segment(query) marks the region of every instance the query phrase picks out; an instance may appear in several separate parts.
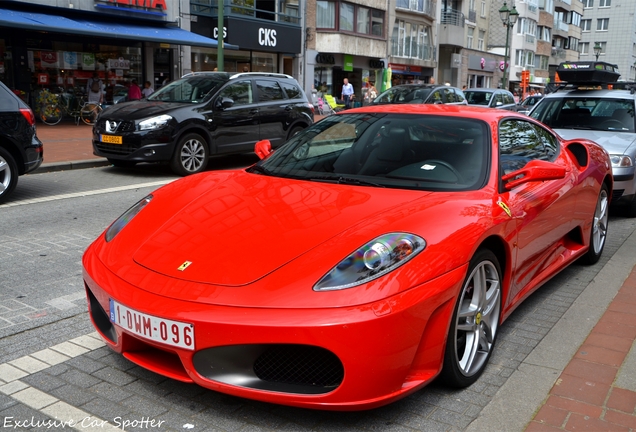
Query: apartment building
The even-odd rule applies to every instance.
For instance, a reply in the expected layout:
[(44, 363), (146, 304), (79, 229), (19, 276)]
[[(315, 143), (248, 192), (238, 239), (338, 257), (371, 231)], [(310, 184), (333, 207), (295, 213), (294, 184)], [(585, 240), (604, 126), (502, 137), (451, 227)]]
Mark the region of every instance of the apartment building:
[(583, 16), (581, 22), (580, 60), (592, 61), (596, 59), (595, 46), (600, 47), (598, 51), (598, 60), (616, 64), (622, 75), (620, 79), (626, 81), (636, 81), (636, 3), (632, 0), (583, 0), (581, 3), (583, 7)]

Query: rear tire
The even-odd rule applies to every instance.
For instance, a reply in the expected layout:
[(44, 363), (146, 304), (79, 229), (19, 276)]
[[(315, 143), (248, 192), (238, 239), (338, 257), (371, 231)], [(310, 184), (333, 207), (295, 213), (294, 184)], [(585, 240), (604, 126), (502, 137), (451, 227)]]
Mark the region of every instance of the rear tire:
[(177, 175), (185, 176), (201, 172), (206, 168), (208, 160), (208, 149), (207, 144), (201, 136), (195, 133), (191, 133), (184, 136), (177, 144), (171, 163), (171, 168)]
[(603, 251), (606, 239), (608, 226), (609, 206), (609, 190), (606, 184), (603, 184), (600, 191), (593, 218), (591, 231), (589, 248), (586, 254), (581, 257), (581, 261), (585, 264), (592, 265), (599, 261)]
[(63, 112), (61, 108), (57, 105), (46, 105), (41, 107), (40, 112), (40, 118), (42, 122), (48, 125), (56, 125), (62, 120), (63, 116)]
[(4, 202), (11, 194), (17, 185), (18, 177), (18, 170), (16, 162), (9, 152), (0, 147), (0, 203)]
[(499, 326), (501, 307), (501, 270), (497, 258), (490, 250), (482, 249), (477, 252), (470, 262), (466, 278), (459, 294), (453, 315), (446, 343), (446, 347), (443, 367), (441, 375), (445, 383), (454, 387), (466, 387), (474, 383), (483, 372), (493, 351)]
[(295, 126), (295, 127), (291, 129), (290, 133), (288, 135), (288, 140), (289, 140), (304, 130), (305, 128), (301, 126)]

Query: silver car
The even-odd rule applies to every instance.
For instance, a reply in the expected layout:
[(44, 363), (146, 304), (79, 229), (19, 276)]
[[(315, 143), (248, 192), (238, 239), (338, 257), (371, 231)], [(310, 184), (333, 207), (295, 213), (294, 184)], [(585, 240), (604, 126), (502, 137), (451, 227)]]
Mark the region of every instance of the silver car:
[(590, 90), (588, 86), (587, 90), (571, 89), (560, 90), (547, 95), (531, 110), (529, 116), (540, 121), (549, 126), (565, 139), (585, 138), (595, 141), (606, 149), (611, 156), (614, 185), (612, 204), (618, 205), (622, 204), (627, 206), (627, 212), (630, 217), (636, 217), (636, 194), (635, 165), (636, 155), (635, 102), (636, 96), (630, 90), (606, 89)]

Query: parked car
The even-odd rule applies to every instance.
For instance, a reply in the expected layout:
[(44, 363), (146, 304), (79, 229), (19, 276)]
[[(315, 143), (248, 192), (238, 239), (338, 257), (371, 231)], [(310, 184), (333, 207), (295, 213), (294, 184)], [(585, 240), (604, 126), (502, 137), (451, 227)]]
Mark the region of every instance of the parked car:
[(43, 158), (43, 143), (37, 138), (34, 112), (21, 99), (4, 84), (0, 81), (0, 203), (5, 201), (15, 189), (18, 181), (18, 177), (36, 169), (41, 165)]
[(518, 111), (524, 114), (529, 114), (529, 113), (534, 106), (535, 105), (540, 101), (543, 96), (544, 95), (533, 95), (526, 97), (524, 100), (519, 103), (517, 112)]
[[(606, 149), (610, 154), (615, 184), (612, 196), (612, 205), (624, 208), (628, 216), (636, 218), (636, 179), (635, 175), (636, 155), (636, 130), (635, 126), (636, 96), (631, 86), (615, 82), (621, 74), (612, 72), (609, 64), (593, 62), (564, 62), (557, 70), (569, 84), (561, 87), (555, 92), (545, 95), (529, 114), (533, 118), (545, 123), (566, 139), (585, 138), (595, 141)], [(609, 65), (597, 70), (598, 65)], [(595, 64), (591, 69), (588, 64)]]
[(518, 111), (518, 106), (512, 93), (506, 90), (501, 89), (479, 88), (472, 88), (464, 91), (468, 104), (513, 111)]
[(203, 173), (181, 179), (152, 192), (125, 212), (89, 247), (83, 257), (83, 273), (91, 321), (108, 346), (136, 364), (168, 377), (236, 396), (307, 408), (342, 410), (368, 409), (386, 404), (419, 390), (441, 374), (440, 383), (461, 388), (474, 383), (487, 366), (501, 324), (534, 290), (576, 260), (597, 263), (604, 249), (608, 224), (607, 204), (612, 184), (609, 156), (603, 148), (586, 139), (565, 141), (543, 124), (519, 113), (464, 106), (407, 104), (370, 106), (348, 110), (322, 119), (272, 153), (270, 141), (259, 141), (254, 148), (262, 161), (245, 169)]
[(144, 100), (114, 105), (103, 111), (93, 129), (93, 146), (95, 155), (106, 157), (114, 166), (131, 166), (139, 162), (169, 161), (174, 172), (181, 175), (198, 173), (206, 168), (209, 156), (216, 154), (242, 153), (253, 151), (254, 143), (264, 137), (271, 138), (273, 145), (277, 147), (296, 134), (313, 123), (314, 110), (297, 81), (288, 75), (269, 73), (248, 73), (232, 74), (221, 72), (192, 73), (163, 87)]
[(370, 103), (373, 105), (386, 104), (399, 104), (403, 103), (414, 104), (467, 104), (465, 95), (460, 89), (450, 86), (426, 84), (406, 84), (404, 85), (398, 85), (394, 86), (382, 93)]

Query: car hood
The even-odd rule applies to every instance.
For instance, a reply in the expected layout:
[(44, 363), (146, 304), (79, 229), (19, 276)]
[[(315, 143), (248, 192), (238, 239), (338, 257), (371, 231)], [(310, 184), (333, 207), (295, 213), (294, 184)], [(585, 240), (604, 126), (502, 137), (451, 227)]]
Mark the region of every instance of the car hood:
[(176, 109), (189, 105), (189, 104), (173, 102), (151, 101), (144, 100), (138, 101), (119, 103), (111, 106), (101, 114), (101, 119), (122, 120), (138, 120), (152, 117), (158, 115), (164, 114)]
[(633, 147), (636, 140), (636, 134), (634, 133), (619, 132), (613, 131), (598, 131), (575, 129), (554, 129), (560, 136), (567, 140), (573, 140), (582, 138), (591, 140), (600, 145), (611, 154), (633, 154), (629, 147)]
[[(298, 181), (238, 172), (225, 178), (212, 187), (199, 186), (196, 197), (176, 211), (162, 223), (160, 227), (145, 237), (133, 255), (134, 261), (145, 268), (169, 277), (193, 282), (236, 287), (255, 282), (337, 235), (356, 226), (368, 226), (396, 207), (402, 208), (409, 202), (423, 196), (426, 192), (406, 191), (397, 194), (395, 190), (361, 187), (352, 187), (305, 181)], [(340, 259), (371, 239), (366, 238), (358, 244), (354, 239)], [(164, 198), (159, 197), (155, 206), (160, 206)], [(161, 219), (159, 212), (152, 216)]]

